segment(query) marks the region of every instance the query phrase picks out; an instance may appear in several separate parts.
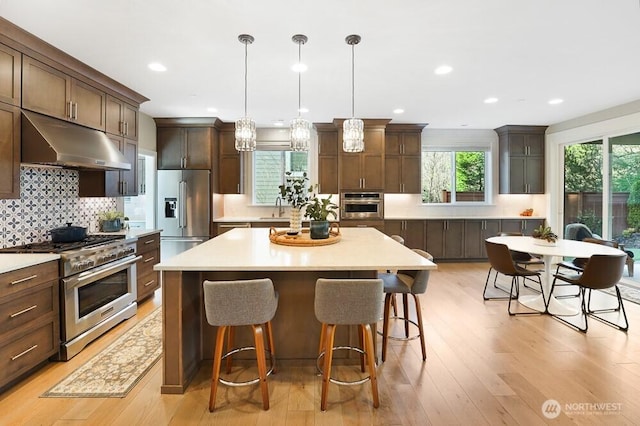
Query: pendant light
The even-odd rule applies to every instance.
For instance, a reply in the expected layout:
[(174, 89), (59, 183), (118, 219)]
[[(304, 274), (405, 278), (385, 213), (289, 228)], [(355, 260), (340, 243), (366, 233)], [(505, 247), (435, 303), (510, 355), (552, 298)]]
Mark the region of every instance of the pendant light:
[(254, 151), (256, 147), (256, 128), (255, 123), (247, 114), (247, 45), (253, 43), (254, 37), (247, 34), (242, 34), (238, 36), (238, 40), (245, 45), (244, 80), (244, 116), (236, 121), (235, 128), (235, 147), (237, 151)]
[(343, 151), (348, 152), (360, 152), (364, 151), (364, 122), (360, 119), (355, 118), (354, 107), (354, 95), (355, 91), (354, 86), (354, 48), (361, 40), (361, 36), (353, 34), (346, 37), (345, 42), (352, 47), (352, 73), (351, 77), (352, 83), (352, 111), (351, 118), (343, 122)]
[(292, 151), (308, 151), (309, 149), (311, 134), (311, 125), (309, 121), (302, 118), (301, 113), (301, 75), (303, 71), (301, 64), (301, 46), (308, 41), (307, 35), (297, 34), (292, 37), (292, 41), (298, 45), (298, 65), (297, 69), (298, 75), (298, 117), (292, 120), (290, 124), (290, 147)]

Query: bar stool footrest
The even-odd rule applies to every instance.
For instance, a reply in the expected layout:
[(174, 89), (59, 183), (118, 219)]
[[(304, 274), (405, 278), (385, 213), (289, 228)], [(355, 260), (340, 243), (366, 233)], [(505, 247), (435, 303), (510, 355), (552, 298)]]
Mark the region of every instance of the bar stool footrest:
[[(389, 338), (387, 339), (402, 341), (407, 341), (414, 340), (420, 337), (420, 333), (412, 336), (406, 337), (395, 336), (391, 335), (387, 336)], [(419, 329), (419, 325), (414, 321), (410, 319), (403, 317), (397, 316), (393, 316), (388, 319), (393, 320), (398, 320), (412, 324), (414, 326)], [(381, 336), (383, 335), (382, 331), (377, 331), (377, 334)]]
[[(343, 381), (329, 377), (330, 382), (338, 385), (351, 386), (360, 385), (370, 381), (370, 375), (361, 379), (352, 381)], [(360, 348), (356, 347), (348, 346), (338, 346), (332, 348), (333, 351), (340, 350), (349, 350), (357, 352), (361, 355), (365, 355), (367, 353)], [(325, 351), (322, 351), (317, 358), (316, 363), (316, 367), (319, 375), (323, 376), (323, 370), (320, 365), (320, 360), (325, 356)]]
[[(235, 387), (246, 386), (255, 384), (261, 382), (259, 377), (249, 380), (240, 382), (227, 380), (219, 377), (218, 381), (223, 384), (228, 386)], [(253, 350), (255, 351), (255, 347), (251, 346), (236, 348), (226, 353), (221, 357), (221, 361), (237, 353), (244, 351)], [(271, 352), (265, 349), (265, 353), (269, 354), (270, 368), (266, 371), (266, 376), (269, 376), (273, 372), (274, 368), (274, 361), (273, 356)]]

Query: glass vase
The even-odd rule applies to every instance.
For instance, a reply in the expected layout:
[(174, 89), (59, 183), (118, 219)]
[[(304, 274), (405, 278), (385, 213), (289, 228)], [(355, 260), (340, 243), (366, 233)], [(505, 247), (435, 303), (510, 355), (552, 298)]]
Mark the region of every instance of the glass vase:
[(301, 209), (293, 207), (291, 210), (290, 219), (290, 227), (288, 233), (291, 234), (297, 234), (301, 232), (302, 226), (302, 218)]

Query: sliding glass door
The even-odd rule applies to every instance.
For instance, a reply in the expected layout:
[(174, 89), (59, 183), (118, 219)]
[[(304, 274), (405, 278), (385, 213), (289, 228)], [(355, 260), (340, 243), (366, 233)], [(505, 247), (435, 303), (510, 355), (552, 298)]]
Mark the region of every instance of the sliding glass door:
[(569, 145), (564, 148), (564, 214), (565, 238), (569, 238), (566, 226), (575, 223), (581, 223), (587, 226), (592, 233), (599, 236), (603, 236), (603, 176), (602, 172), (603, 158), (603, 140), (599, 140), (579, 144)]
[(609, 138), (609, 165), (610, 187), (609, 208), (610, 212), (609, 223), (611, 238), (624, 245), (624, 249), (634, 253), (634, 260), (640, 260), (640, 133)]

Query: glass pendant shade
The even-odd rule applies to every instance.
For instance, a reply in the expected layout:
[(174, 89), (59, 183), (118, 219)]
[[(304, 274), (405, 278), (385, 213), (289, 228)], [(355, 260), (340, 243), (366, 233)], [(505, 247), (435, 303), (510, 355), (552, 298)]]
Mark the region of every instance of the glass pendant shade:
[(343, 121), (343, 152), (362, 152), (364, 149), (364, 124), (363, 120), (355, 118), (353, 118)]
[(292, 151), (307, 151), (309, 150), (311, 135), (311, 123), (301, 117), (297, 117), (291, 121), (290, 128), (290, 146)]
[(254, 121), (248, 117), (244, 117), (237, 120), (235, 126), (235, 147), (237, 151), (254, 151), (256, 148), (256, 126)]

